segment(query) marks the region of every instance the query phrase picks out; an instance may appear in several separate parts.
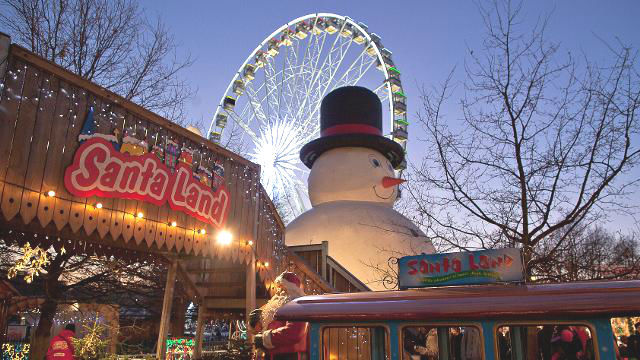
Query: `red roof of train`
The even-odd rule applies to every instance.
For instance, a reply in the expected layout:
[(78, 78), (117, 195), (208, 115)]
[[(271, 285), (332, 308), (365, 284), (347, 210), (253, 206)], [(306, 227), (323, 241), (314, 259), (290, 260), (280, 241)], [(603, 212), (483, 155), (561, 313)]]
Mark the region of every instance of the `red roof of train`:
[(434, 320), (457, 319), (463, 320), (496, 319), (563, 318), (592, 317), (600, 315), (625, 316), (640, 313), (640, 280), (629, 281), (601, 281), (532, 285), (498, 285), (462, 286), (394, 291), (349, 293), (301, 297), (289, 303), (278, 311), (276, 317), (282, 320), (327, 321), (394, 320)]

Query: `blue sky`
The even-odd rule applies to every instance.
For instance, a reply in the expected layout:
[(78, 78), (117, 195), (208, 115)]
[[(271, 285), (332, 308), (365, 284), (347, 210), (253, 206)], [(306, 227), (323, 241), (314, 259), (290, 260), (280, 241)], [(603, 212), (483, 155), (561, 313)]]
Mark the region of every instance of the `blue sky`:
[[(197, 61), (184, 75), (199, 90), (189, 107), (189, 116), (194, 119), (211, 118), (222, 94), (236, 70), (258, 43), (278, 27), (297, 17), (314, 12), (330, 12), (349, 16), (355, 20), (366, 23), (371, 31), (378, 33), (386, 46), (393, 51), (394, 61), (402, 73), (405, 92), (409, 97), (409, 114), (416, 113), (419, 104), (415, 96), (418, 91), (417, 86), (435, 84), (443, 80), (453, 66), (463, 66), (467, 48), (479, 48), (484, 29), (475, 2), (434, 0), (414, 1), (255, 1), (198, 1), (146, 0), (141, 2), (148, 14), (161, 16), (183, 51), (191, 53)], [(640, 38), (640, 2), (631, 0), (611, 1), (586, 0), (582, 1), (528, 1), (524, 10), (532, 20), (540, 14), (553, 13), (547, 38), (561, 42), (563, 48), (575, 52), (583, 51), (590, 57), (597, 60), (607, 55), (599, 37), (612, 42), (618, 37), (627, 44), (638, 46)]]
[[(211, 119), (219, 100), (236, 70), (256, 46), (275, 29), (293, 19), (306, 14), (318, 12), (330, 12), (348, 16), (369, 26), (369, 30), (381, 36), (385, 46), (392, 50), (395, 64), (402, 72), (402, 80), (408, 99), (409, 122), (420, 106), (417, 96), (419, 87), (436, 85), (444, 80), (451, 69), (457, 65), (457, 79), (462, 80), (462, 69), (468, 49), (480, 49), (484, 28), (475, 3), (471, 1), (424, 0), (420, 1), (272, 1), (191, 1), (145, 0), (140, 3), (149, 15), (159, 15), (173, 34), (182, 51), (191, 53), (195, 60), (194, 65), (184, 74), (189, 82), (198, 89), (197, 95), (188, 106), (189, 117), (194, 121)], [(539, 15), (552, 14), (546, 38), (561, 43), (561, 53), (569, 51), (583, 55), (596, 62), (607, 59), (606, 47), (602, 40), (614, 43), (617, 37), (625, 44), (638, 48), (640, 40), (640, 1), (627, 0), (613, 1), (592, 0), (576, 1), (548, 1), (526, 1), (524, 11), (528, 21), (535, 21)], [(421, 148), (416, 140), (421, 136), (419, 126), (410, 127), (409, 149), (410, 161), (420, 160)], [(457, 107), (452, 104), (445, 109), (448, 119), (460, 116)]]

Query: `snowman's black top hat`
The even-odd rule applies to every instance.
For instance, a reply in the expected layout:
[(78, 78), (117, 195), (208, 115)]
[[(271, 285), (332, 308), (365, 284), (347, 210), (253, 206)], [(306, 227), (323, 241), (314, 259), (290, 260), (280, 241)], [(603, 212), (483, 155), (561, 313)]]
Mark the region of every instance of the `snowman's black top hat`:
[(378, 96), (370, 90), (363, 87), (353, 86), (337, 88), (326, 95), (321, 104), (321, 137), (310, 142), (303, 146), (300, 152), (301, 161), (310, 169), (316, 159), (323, 153), (331, 149), (342, 147), (364, 147), (376, 150), (384, 155), (391, 163), (394, 168), (401, 164), (404, 158), (404, 150), (399, 144), (387, 138), (382, 135), (382, 107)]

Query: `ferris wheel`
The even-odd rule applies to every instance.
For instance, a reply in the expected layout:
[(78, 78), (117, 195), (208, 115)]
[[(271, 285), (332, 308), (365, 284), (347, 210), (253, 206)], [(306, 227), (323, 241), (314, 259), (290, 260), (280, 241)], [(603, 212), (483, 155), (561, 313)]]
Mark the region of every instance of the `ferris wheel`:
[[(400, 79), (400, 72), (394, 65), (391, 51), (384, 47), (380, 36), (370, 32), (365, 24), (356, 22), (349, 17), (328, 13), (317, 13), (300, 17), (281, 26), (263, 40), (249, 55), (232, 78), (217, 107), (208, 132), (210, 140), (225, 145), (228, 141), (243, 142), (247, 145), (246, 155), (261, 166), (261, 180), (269, 195), (277, 198), (288, 207), (290, 216), (296, 216), (306, 210), (308, 202), (304, 180), (308, 171), (299, 160), (299, 152), (302, 146), (319, 136), (319, 113), (321, 101), (326, 94), (335, 88), (357, 84), (371, 89), (377, 94), (388, 111), (384, 115), (384, 129), (385, 135), (402, 145), (405, 150), (408, 133), (406, 97)], [(407, 166), (403, 163), (398, 170), (402, 171)]]

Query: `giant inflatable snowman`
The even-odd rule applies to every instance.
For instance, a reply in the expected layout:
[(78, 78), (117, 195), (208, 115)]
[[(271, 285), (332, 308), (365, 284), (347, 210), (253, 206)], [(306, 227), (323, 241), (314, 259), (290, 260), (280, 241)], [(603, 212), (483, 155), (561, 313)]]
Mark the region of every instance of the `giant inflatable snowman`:
[(396, 211), (392, 207), (398, 195), (398, 185), (404, 181), (396, 177), (394, 169), (404, 160), (404, 151), (400, 145), (382, 135), (382, 106), (376, 94), (363, 87), (343, 87), (333, 91), (324, 98), (321, 105), (321, 137), (305, 145), (301, 150), (301, 161), (311, 169), (308, 181), (308, 188), (312, 208), (298, 217), (286, 227), (286, 245), (319, 244), (323, 241), (328, 241), (329, 254), (350, 272), (374, 290), (385, 289), (381, 281), (384, 270), (389, 270), (388, 259), (392, 257), (434, 252), (434, 248), (420, 229), (408, 219)]

